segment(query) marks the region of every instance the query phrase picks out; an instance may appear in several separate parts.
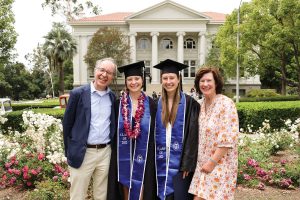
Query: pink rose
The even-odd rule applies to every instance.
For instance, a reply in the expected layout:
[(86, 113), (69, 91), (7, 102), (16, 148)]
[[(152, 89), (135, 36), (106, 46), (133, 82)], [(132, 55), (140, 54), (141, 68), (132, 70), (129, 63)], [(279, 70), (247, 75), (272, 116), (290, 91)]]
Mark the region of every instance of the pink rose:
[(39, 173), (35, 170), (33, 168), (31, 171), (31, 174), (36, 175)]
[(43, 153), (39, 153), (38, 156), (38, 160), (40, 160), (40, 161), (44, 159), (45, 157)]
[(57, 182), (58, 180), (58, 176), (53, 176), (53, 178), (52, 178), (54, 182)]

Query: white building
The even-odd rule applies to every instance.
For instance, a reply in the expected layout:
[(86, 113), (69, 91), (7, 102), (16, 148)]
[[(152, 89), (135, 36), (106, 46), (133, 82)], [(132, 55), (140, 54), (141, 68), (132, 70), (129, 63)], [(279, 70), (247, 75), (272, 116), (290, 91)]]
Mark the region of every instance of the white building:
[[(193, 85), (196, 69), (205, 63), (205, 59), (212, 45), (212, 37), (216, 34), (218, 29), (225, 22), (226, 14), (211, 12), (199, 12), (169, 0), (167, 0), (160, 3), (135, 13), (115, 13), (87, 18), (83, 18), (69, 23), (73, 28), (73, 35), (78, 45), (78, 53), (73, 57), (74, 75), (74, 86), (78, 86), (90, 82), (93, 77), (93, 72), (88, 70), (88, 66), (84, 61), (84, 56), (86, 53), (89, 42), (93, 35), (99, 28), (108, 26), (117, 27), (128, 35), (131, 48), (130, 60), (133, 62), (144, 60), (145, 62), (147, 71), (151, 74), (152, 78), (151, 84), (147, 84), (147, 93), (151, 94), (153, 90), (160, 91), (160, 77), (159, 70), (151, 67), (168, 58), (184, 63), (191, 66), (183, 71), (183, 90), (188, 92)], [(243, 94), (250, 87), (260, 87), (259, 76), (248, 79), (241, 78), (240, 83), (240, 94)], [(228, 80), (227, 88), (228, 92), (235, 92), (235, 80)], [(118, 78), (118, 84), (124, 84), (124, 78)]]

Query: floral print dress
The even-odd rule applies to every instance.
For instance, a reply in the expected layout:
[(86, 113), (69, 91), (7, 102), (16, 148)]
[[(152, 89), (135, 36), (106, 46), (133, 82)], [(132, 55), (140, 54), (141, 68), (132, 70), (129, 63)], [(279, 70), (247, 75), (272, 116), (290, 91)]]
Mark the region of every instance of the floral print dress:
[[(207, 200), (221, 200), (234, 199), (234, 193), (236, 186), (237, 179), (238, 157), (237, 142), (238, 144), (238, 134), (239, 128), (237, 111), (234, 102), (229, 98), (223, 95), (218, 94), (205, 112), (205, 102), (204, 100), (201, 106), (201, 111), (199, 115), (199, 140), (197, 166), (189, 190), (190, 193)], [(228, 151), (215, 167), (213, 171), (207, 174), (200, 171), (202, 166), (212, 157), (218, 147), (231, 147)]]

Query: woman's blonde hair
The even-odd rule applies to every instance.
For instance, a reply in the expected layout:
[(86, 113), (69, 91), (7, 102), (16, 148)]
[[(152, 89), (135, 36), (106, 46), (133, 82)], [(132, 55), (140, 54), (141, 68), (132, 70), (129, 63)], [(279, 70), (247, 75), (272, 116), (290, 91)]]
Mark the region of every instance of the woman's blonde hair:
[[(162, 114), (161, 112), (162, 117), (162, 121), (165, 127), (167, 127), (167, 124), (171, 122), (172, 128), (174, 124), (176, 119), (178, 107), (180, 100), (180, 88), (181, 88), (180, 84), (180, 80), (174, 96), (173, 98), (173, 102), (171, 112), (169, 110), (168, 97), (167, 92), (162, 86)], [(176, 74), (178, 79), (180, 79), (179, 75), (177, 74)]]

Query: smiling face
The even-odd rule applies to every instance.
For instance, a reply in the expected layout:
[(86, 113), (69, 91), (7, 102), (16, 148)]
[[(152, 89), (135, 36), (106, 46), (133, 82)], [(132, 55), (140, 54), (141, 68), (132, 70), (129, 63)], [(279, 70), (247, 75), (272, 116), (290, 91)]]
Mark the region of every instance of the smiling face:
[(126, 79), (126, 85), (127, 89), (131, 92), (140, 92), (143, 85), (143, 80), (141, 76), (128, 76)]
[(100, 65), (95, 68), (94, 73), (94, 86), (96, 90), (102, 91), (106, 90), (107, 86), (111, 83), (114, 77), (115, 71), (115, 64), (112, 62), (108, 60), (104, 61), (100, 64)]
[(212, 96), (216, 95), (216, 83), (214, 79), (213, 74), (214, 73), (210, 72), (205, 74), (200, 78), (199, 85), (200, 90), (204, 96), (208, 97), (212, 97)]
[(171, 93), (176, 91), (179, 85), (179, 81), (180, 82), (178, 75), (177, 77), (177, 74), (173, 73), (164, 73), (161, 78), (162, 80), (162, 87), (165, 89), (167, 93)]

